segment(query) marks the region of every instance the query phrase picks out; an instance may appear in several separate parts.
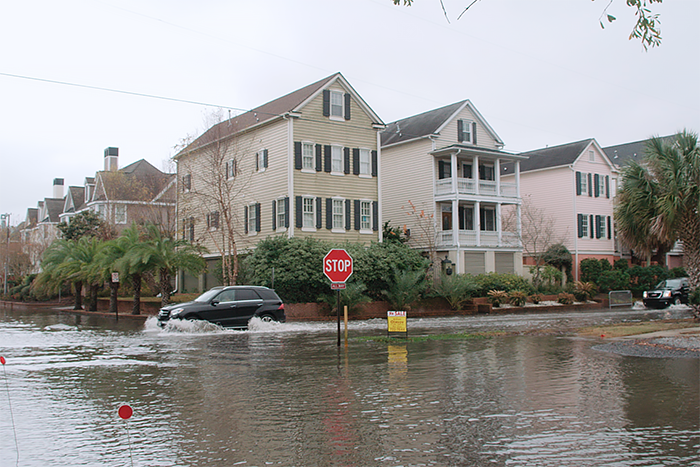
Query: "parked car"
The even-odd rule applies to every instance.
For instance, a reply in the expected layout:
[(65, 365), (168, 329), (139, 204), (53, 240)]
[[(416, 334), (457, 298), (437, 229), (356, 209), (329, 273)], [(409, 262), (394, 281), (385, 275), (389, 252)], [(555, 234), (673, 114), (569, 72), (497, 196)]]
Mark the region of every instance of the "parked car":
[(643, 292), (643, 302), (646, 307), (651, 308), (664, 308), (674, 304), (688, 303), (689, 299), (689, 283), (687, 278), (678, 278), (674, 279), (669, 279), (662, 281), (652, 290)]
[(191, 302), (171, 305), (160, 309), (158, 316), (158, 324), (163, 327), (171, 319), (205, 320), (226, 327), (247, 327), (251, 318), (258, 317), (264, 321), (272, 321), (285, 322), (284, 303), (274, 291), (266, 287), (256, 286), (228, 286), (224, 287), (215, 287), (204, 293)]

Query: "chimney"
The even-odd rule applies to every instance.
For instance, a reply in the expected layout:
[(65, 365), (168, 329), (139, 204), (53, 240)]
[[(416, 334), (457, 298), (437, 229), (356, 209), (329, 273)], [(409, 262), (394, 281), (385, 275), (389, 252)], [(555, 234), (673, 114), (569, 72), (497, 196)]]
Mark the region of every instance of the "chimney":
[(55, 178), (53, 182), (53, 196), (51, 197), (58, 199), (62, 199), (64, 196), (64, 179), (62, 178)]
[(104, 150), (104, 171), (117, 171), (119, 167), (118, 166), (118, 148), (113, 147), (109, 147)]

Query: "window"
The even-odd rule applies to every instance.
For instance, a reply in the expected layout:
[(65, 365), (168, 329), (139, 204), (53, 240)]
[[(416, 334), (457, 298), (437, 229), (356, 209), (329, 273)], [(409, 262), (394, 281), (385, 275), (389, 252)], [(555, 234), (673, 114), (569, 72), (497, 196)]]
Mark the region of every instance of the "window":
[(589, 157), (589, 161), (594, 162), (595, 160), (595, 155), (593, 150), (589, 150), (589, 154), (588, 152)]
[(314, 229), (315, 227), (314, 223), (315, 217), (315, 205), (313, 197), (304, 197), (303, 200), (302, 211), (303, 215), (302, 220), (302, 229)]
[(330, 117), (338, 117), (342, 118), (344, 115), (344, 93), (336, 91), (330, 91)]
[(596, 179), (598, 183), (597, 190), (596, 188), (596, 193), (599, 193), (601, 196), (606, 193), (606, 177), (601, 175), (602, 176), (600, 176), (596, 174)]
[(464, 142), (473, 143), (472, 139), (473, 129), (473, 122), (466, 120), (462, 119), (458, 121), (458, 142)]
[(303, 147), (302, 152), (302, 169), (305, 169), (315, 171), (314, 158), (314, 145), (311, 143), (303, 143), (302, 146)]
[(264, 172), (268, 165), (268, 152), (266, 148), (256, 153), (255, 158), (256, 156), (256, 171), (260, 172)]
[(442, 227), (442, 231), (448, 231), (452, 229), (452, 208), (451, 204), (441, 204)]
[(445, 161), (441, 160), (439, 161), (438, 162), (438, 175), (439, 179), (442, 179), (451, 178), (451, 162), (449, 161)]
[(214, 211), (207, 214), (206, 219), (207, 223), (207, 227), (211, 230), (218, 230), (219, 226), (219, 213), (218, 211)]
[(249, 225), (248, 232), (250, 234), (255, 234), (257, 230), (256, 227), (258, 224), (256, 204), (252, 204), (248, 206), (248, 227)]
[(332, 199), (332, 229), (337, 230), (344, 231), (344, 199)]
[(462, 166), (462, 177), (465, 178), (472, 178), (472, 164), (471, 162), (469, 163), (464, 163)]
[(370, 150), (366, 149), (359, 149), (359, 171), (360, 175), (371, 175), (371, 167)]
[(492, 207), (483, 207), (480, 209), (481, 225), (481, 231), (496, 231), (496, 220), (495, 209)]
[(596, 237), (599, 238), (605, 238), (606, 236), (606, 220), (605, 216), (597, 216), (596, 215), (599, 228), (598, 226), (598, 231)]
[(344, 166), (343, 161), (343, 148), (339, 146), (331, 146), (331, 173), (343, 173)]
[(578, 214), (578, 238), (588, 237), (589, 233), (589, 228), (588, 215), (584, 214)]
[(226, 176), (229, 180), (234, 178), (237, 174), (238, 173), (237, 168), (237, 161), (234, 159), (232, 159), (226, 162)]
[(371, 222), (371, 201), (361, 201), (360, 206), (360, 231), (368, 231), (372, 229)]
[(472, 206), (459, 206), (459, 230), (474, 230), (474, 215), (473, 217), (474, 209)]
[(191, 190), (192, 184), (192, 178), (191, 174), (189, 174), (182, 177), (182, 186), (183, 192), (188, 192)]
[(191, 242), (195, 241), (194, 240), (194, 219), (195, 218), (192, 217), (183, 219), (182, 224), (183, 222), (183, 226), (182, 239)]
[(127, 220), (126, 217), (127, 212), (126, 211), (126, 206), (127, 205), (119, 204), (115, 206), (115, 213), (114, 215), (116, 224), (125, 224)]
[(587, 178), (587, 174), (581, 174), (580, 181), (580, 193), (585, 194), (588, 192)]
[(106, 216), (106, 212), (105, 205), (101, 204), (99, 204), (95, 206), (95, 211), (99, 217), (101, 219), (105, 220)]
[(495, 181), (495, 170), (493, 165), (480, 164), (479, 169), (479, 176), (480, 180), (491, 181)]
[(277, 200), (276, 207), (276, 212), (277, 226), (276, 224), (277, 229), (281, 229), (286, 227), (286, 198), (281, 198)]

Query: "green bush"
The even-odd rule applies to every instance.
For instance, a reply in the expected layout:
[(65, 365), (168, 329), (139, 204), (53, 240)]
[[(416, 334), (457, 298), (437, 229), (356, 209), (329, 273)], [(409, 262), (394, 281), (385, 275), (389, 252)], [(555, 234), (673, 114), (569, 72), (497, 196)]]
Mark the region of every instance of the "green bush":
[(669, 270), (669, 278), (677, 278), (688, 277), (686, 270), (682, 267), (677, 267)]
[(689, 299), (689, 304), (692, 305), (696, 306), (700, 306), (700, 287), (698, 287), (690, 294)]
[(573, 294), (567, 293), (560, 293), (557, 298), (558, 303), (568, 305), (573, 304), (575, 300), (575, 296)]
[[(363, 284), (353, 280), (349, 280), (346, 284), (346, 288), (340, 291), (340, 305), (342, 310), (344, 306), (347, 306), (349, 315), (355, 314), (359, 309), (359, 305), (372, 301), (365, 293), (367, 287)], [(322, 295), (319, 300), (329, 304), (331, 314), (335, 315), (338, 299), (337, 294), (334, 292)]]
[(407, 310), (407, 307), (418, 299), (425, 288), (425, 270), (419, 270), (413, 271), (407, 270), (401, 271), (394, 268), (392, 278), (389, 282), (389, 287), (383, 293), (393, 310)]
[(509, 293), (509, 301), (512, 305), (521, 307), (524, 306), (527, 300), (528, 296), (526, 292), (516, 290)]
[(494, 290), (501, 290), (507, 292), (515, 290), (521, 290), (530, 293), (534, 292), (532, 285), (524, 278), (516, 274), (506, 273), (497, 273), (480, 274), (473, 277), (478, 287), (475, 296), (483, 297), (488, 295), (489, 291)]
[(560, 270), (564, 267), (567, 277), (567, 281), (573, 280), (572, 275), (572, 255), (565, 245), (561, 244), (556, 244), (549, 247), (542, 257), (546, 264), (550, 265)]
[(440, 282), (434, 285), (434, 289), (438, 296), (443, 297), (449, 303), (452, 310), (459, 310), (473, 295), (479, 289), (473, 277), (466, 274), (454, 274), (452, 275), (443, 275)]
[(574, 290), (573, 294), (577, 301), (585, 302), (593, 298), (597, 292), (598, 288), (595, 283), (591, 282), (576, 281), (574, 284)]
[(509, 298), (508, 292), (501, 290), (491, 290), (487, 293), (488, 297), (488, 301), (495, 307), (500, 307), (500, 305), (507, 302)]
[(539, 304), (544, 298), (543, 294), (539, 293), (535, 293), (529, 296), (529, 300), (534, 304)]
[(598, 279), (597, 284), (599, 285), (601, 292), (607, 292), (613, 290), (626, 290), (630, 289), (630, 277), (628, 273), (622, 270), (616, 269), (611, 271), (604, 271)]
[(596, 259), (592, 258), (587, 258), (580, 261), (580, 280), (584, 282), (595, 282), (602, 272), (602, 263)]
[(629, 264), (627, 260), (625, 259), (619, 258), (621, 259), (616, 260), (614, 264), (614, 269), (616, 270), (627, 271), (629, 268)]
[(636, 265), (628, 269), (628, 273), (630, 277), (630, 287), (633, 293), (638, 296), (644, 291), (652, 289), (659, 282), (668, 278), (668, 271), (663, 267), (656, 265), (645, 267)]

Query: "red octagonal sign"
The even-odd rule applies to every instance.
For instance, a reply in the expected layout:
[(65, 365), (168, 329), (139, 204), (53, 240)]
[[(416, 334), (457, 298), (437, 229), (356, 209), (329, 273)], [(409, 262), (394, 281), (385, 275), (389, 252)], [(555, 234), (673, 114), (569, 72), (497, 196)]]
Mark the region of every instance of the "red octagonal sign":
[(343, 249), (333, 249), (323, 258), (323, 272), (333, 283), (344, 283), (351, 275), (353, 271), (353, 258)]

